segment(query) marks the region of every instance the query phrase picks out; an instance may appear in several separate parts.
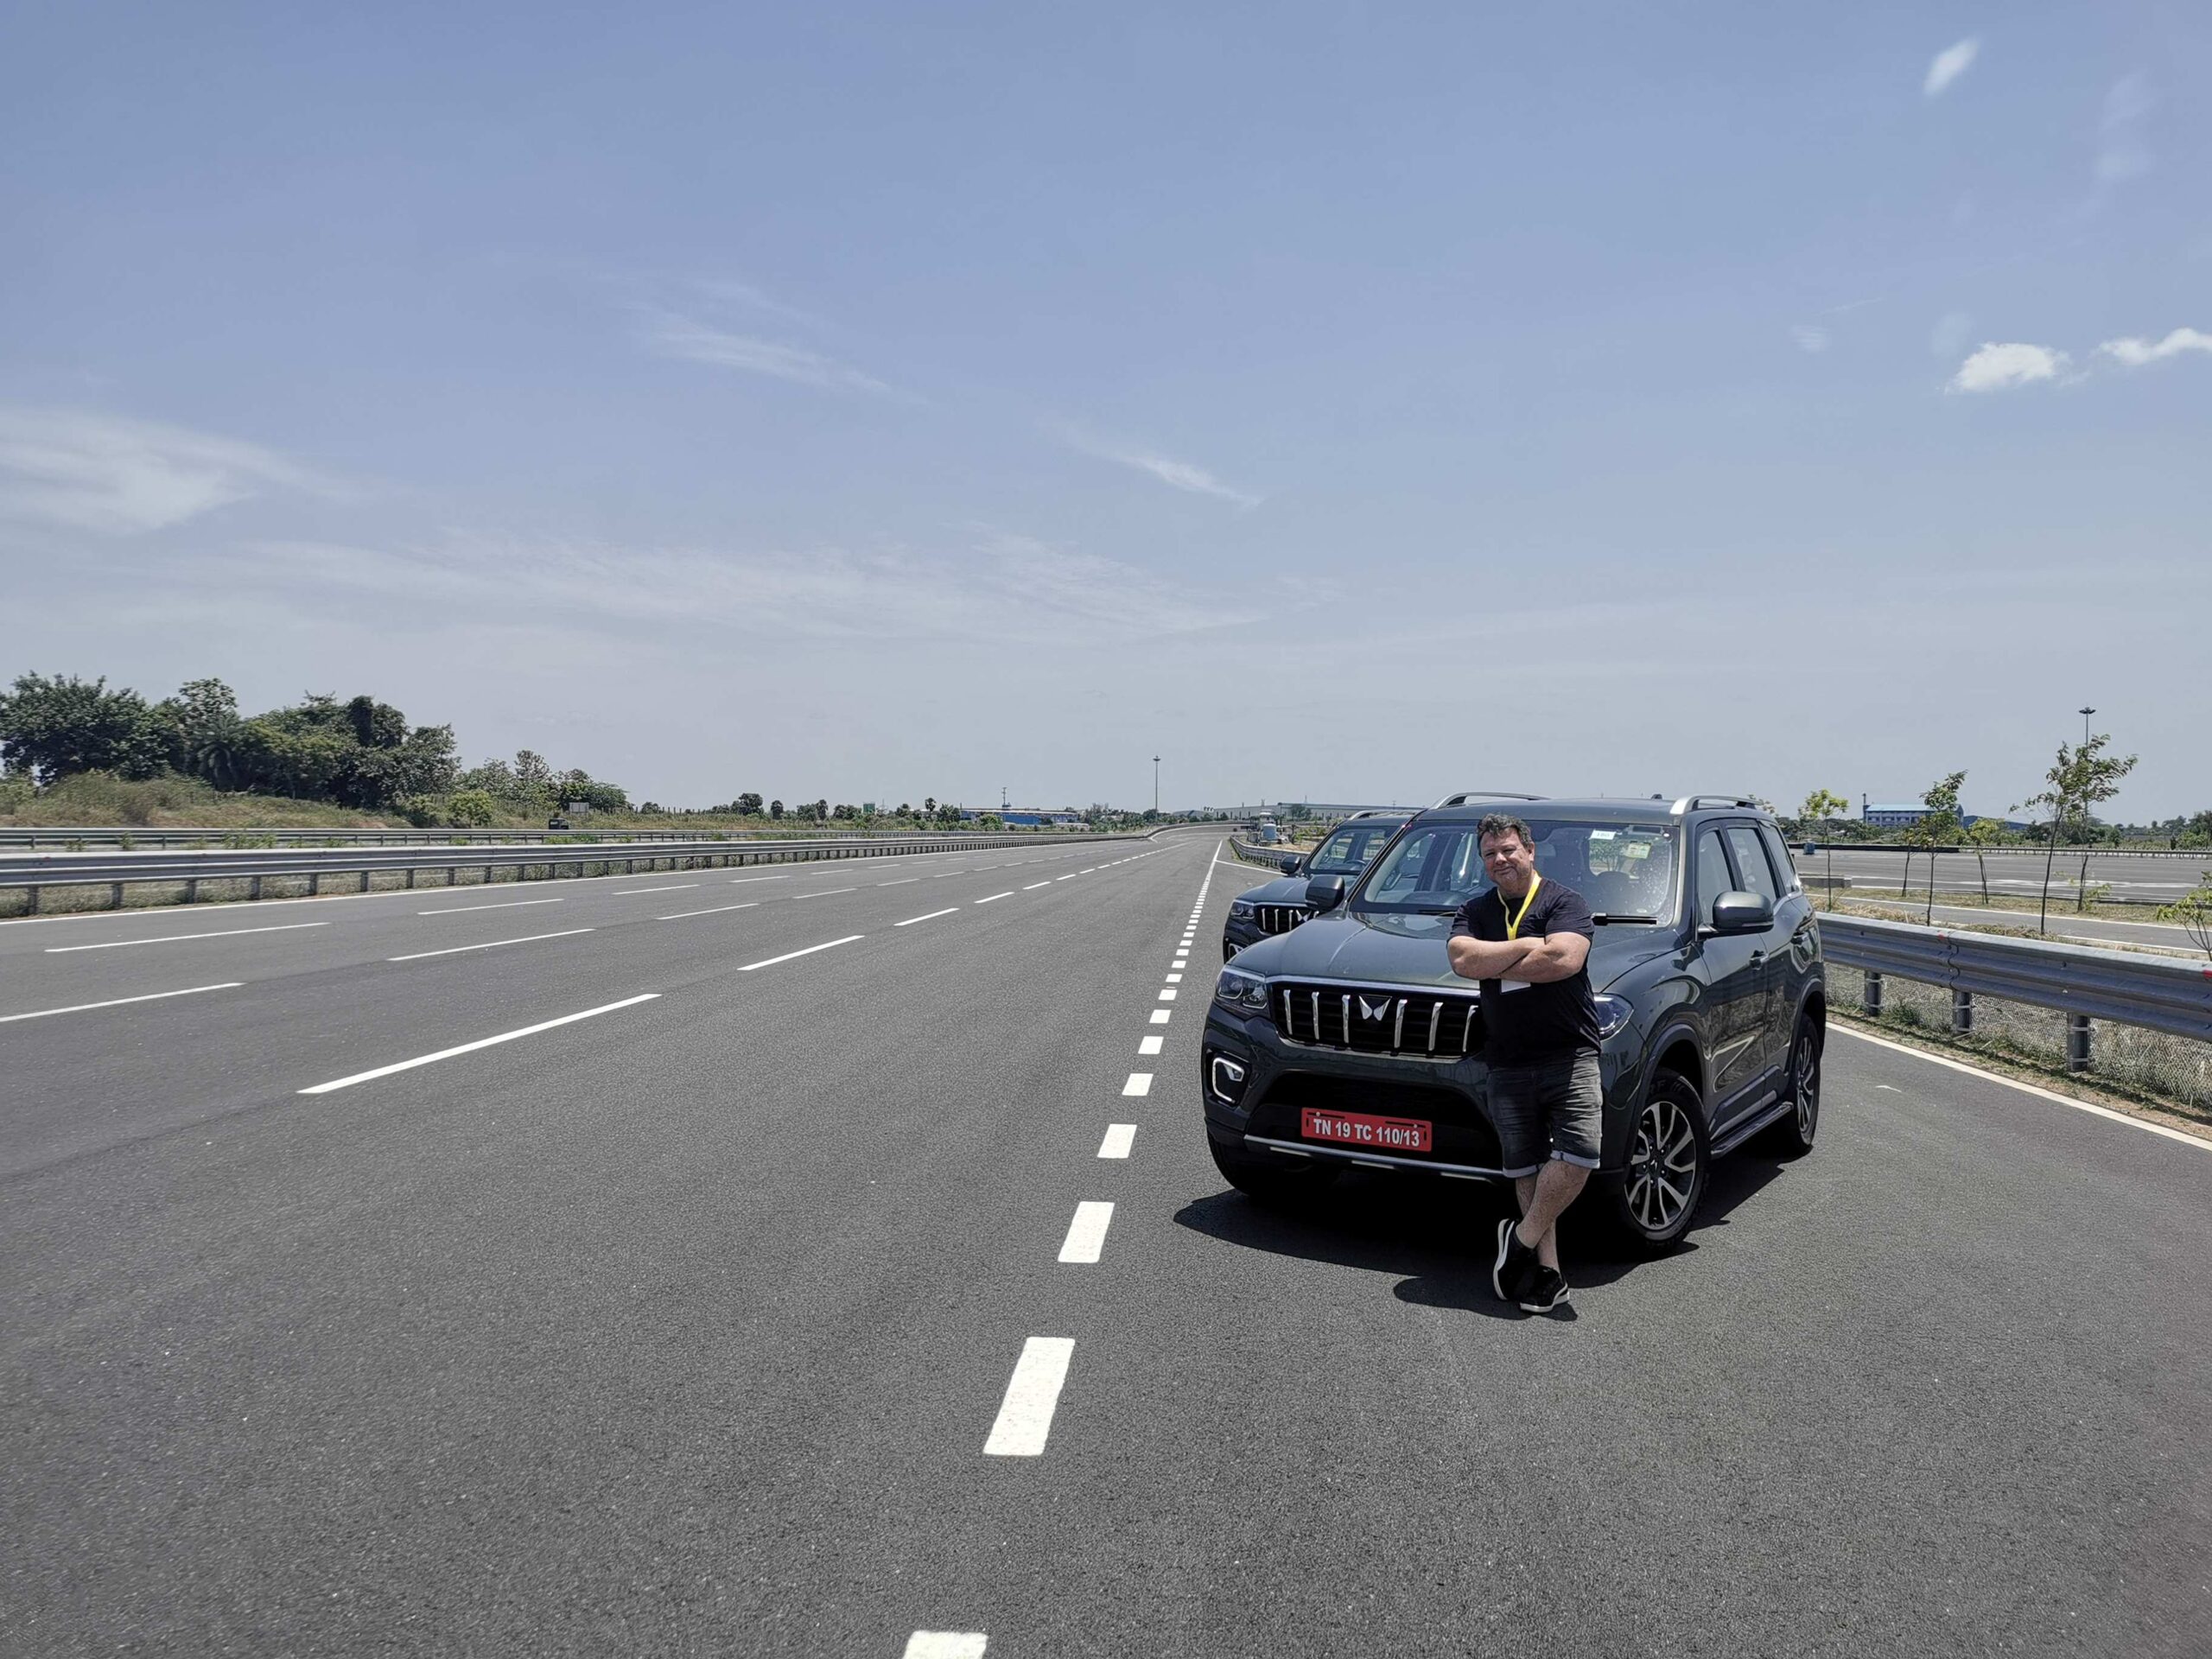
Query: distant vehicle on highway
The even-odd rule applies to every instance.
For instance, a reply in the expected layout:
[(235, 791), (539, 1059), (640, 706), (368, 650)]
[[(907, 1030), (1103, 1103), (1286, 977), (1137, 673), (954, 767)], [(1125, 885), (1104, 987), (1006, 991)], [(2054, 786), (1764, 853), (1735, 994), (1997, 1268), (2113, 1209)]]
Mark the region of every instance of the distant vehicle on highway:
[(1412, 814), (1404, 811), (1373, 810), (1354, 813), (1327, 836), (1309, 858), (1290, 854), (1281, 861), (1285, 876), (1243, 893), (1232, 900), (1224, 926), (1223, 946), (1225, 961), (1260, 938), (1289, 931), (1315, 913), (1306, 895), (1312, 877), (1324, 875), (1356, 879)]
[[(1810, 1151), (1817, 1131), (1826, 991), (1818, 926), (1774, 820), (1747, 798), (1693, 795), (1672, 803), (1548, 799), (1515, 805), (1535, 835), (1538, 874), (1581, 892), (1599, 923), (1587, 965), (1600, 1020), (1605, 1116), (1598, 1192), (1631, 1242), (1657, 1250), (1689, 1229), (1715, 1160), (1764, 1131), (1786, 1156)], [(1484, 1018), (1478, 987), (1452, 972), (1446, 946), (1458, 907), (1489, 886), (1477, 848), (1477, 824), (1497, 803), (1468, 799), (1416, 814), (1354, 885), (1334, 874), (1310, 878), (1306, 901), (1323, 914), (1246, 947), (1222, 969), (1204, 1030), (1200, 1083), (1210, 1150), (1230, 1182), (1262, 1200), (1310, 1199), (1348, 1166), (1502, 1182), (1498, 1139), (1488, 1116)]]

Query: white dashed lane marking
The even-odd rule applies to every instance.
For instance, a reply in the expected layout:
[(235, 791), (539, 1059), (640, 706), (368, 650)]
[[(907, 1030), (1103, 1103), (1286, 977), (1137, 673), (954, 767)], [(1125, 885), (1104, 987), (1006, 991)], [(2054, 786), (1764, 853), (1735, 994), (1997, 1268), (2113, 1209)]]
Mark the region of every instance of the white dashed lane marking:
[(1140, 1052), (1142, 1055), (1156, 1055), (1161, 1052), (1164, 1039), (1156, 1034), (1144, 1036), (1141, 1040)]
[(1128, 1159), (1136, 1125), (1125, 1123), (1115, 1123), (1108, 1127), (1096, 1155), (1101, 1160), (1124, 1160)]
[(1085, 1201), (1078, 1204), (1058, 1257), (1060, 1263), (1094, 1264), (1099, 1262), (1115, 1206), (1111, 1202)]
[(902, 1659), (983, 1659), (987, 1650), (987, 1633), (918, 1630), (911, 1634)]
[(866, 936), (854, 935), (830, 941), (755, 963), (741, 966), (738, 971), (753, 971), (833, 948), (858, 940)]
[(669, 885), (637, 889), (613, 890), (614, 896), (626, 896), (683, 890), (698, 887), (698, 883)]
[(56, 954), (218, 938), (221, 938), (322, 927), (329, 924), (321, 921), (301, 924), (281, 925), (190, 934), (46, 948), (43, 953)]
[(898, 927), (904, 927), (912, 925), (955, 912), (959, 906), (952, 906), (930, 912), (894, 924)]
[(526, 1037), (658, 999), (658, 993), (645, 993), (618, 1001), (349, 1076), (299, 1090), (301, 1095), (321, 1095)]
[(228, 982), (215, 984), (116, 999), (96, 1002), (0, 1016), (0, 1023), (8, 1023), (199, 994), (243, 986), (244, 982)]
[(1142, 1097), (1149, 1095), (1154, 1076), (1151, 1072), (1131, 1072), (1126, 1081), (1122, 1093), (1124, 1097)]
[(1074, 1344), (1071, 1338), (1033, 1337), (1027, 1338), (1008, 1383), (984, 1449), (991, 1456), (1039, 1456), (1045, 1450), (1059, 1395), (1066, 1379)]
[(745, 901), (731, 905), (714, 906), (686, 912), (677, 912), (657, 918), (661, 920), (680, 919), (702, 915), (721, 913), (759, 906), (760, 901)]
[(590, 926), (540, 935), (493, 941), (387, 957), (388, 962), (397, 963), (497, 948), (503, 946), (578, 935), (595, 931)]
[(531, 900), (504, 901), (487, 904), (459, 906), (417, 912), (418, 916), (432, 916), (504, 908), (556, 904), (565, 901), (560, 898), (544, 898)]

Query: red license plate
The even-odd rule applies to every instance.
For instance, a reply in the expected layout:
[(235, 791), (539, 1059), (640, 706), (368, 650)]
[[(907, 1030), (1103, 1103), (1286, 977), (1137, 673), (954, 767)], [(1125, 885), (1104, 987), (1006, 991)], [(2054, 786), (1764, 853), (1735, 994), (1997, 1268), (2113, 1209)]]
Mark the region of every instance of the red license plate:
[(1388, 1153), (1426, 1153), (1433, 1150), (1433, 1125), (1427, 1121), (1301, 1109), (1301, 1135), (1303, 1138), (1359, 1147)]

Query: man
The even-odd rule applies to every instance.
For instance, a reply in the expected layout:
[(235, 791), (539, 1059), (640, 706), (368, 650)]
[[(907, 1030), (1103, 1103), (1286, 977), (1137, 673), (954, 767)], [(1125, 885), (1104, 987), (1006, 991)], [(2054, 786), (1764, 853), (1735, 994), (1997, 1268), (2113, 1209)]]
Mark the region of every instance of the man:
[(1592, 911), (1580, 893), (1536, 874), (1534, 841), (1527, 823), (1507, 814), (1491, 814), (1478, 826), (1478, 849), (1493, 887), (1460, 907), (1447, 948), (1455, 973), (1480, 981), (1489, 1064), (1491, 1116), (1501, 1140), (1503, 1168), (1515, 1180), (1521, 1219), (1500, 1221), (1492, 1285), (1497, 1294), (1530, 1312), (1548, 1312), (1569, 1295), (1557, 1250), (1557, 1218), (1574, 1200), (1599, 1162), (1602, 1098), (1598, 1022), (1585, 963), (1594, 932)]

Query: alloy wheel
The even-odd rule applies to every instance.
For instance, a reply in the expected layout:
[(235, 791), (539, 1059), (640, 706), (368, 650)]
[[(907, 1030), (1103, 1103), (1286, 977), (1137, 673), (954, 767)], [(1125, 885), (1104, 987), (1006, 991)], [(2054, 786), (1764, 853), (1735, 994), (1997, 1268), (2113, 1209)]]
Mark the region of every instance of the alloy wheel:
[(1655, 1235), (1670, 1232), (1696, 1194), (1698, 1155), (1695, 1127), (1682, 1103), (1659, 1094), (1647, 1102), (1640, 1116), (1628, 1160), (1626, 1203), (1638, 1226)]

